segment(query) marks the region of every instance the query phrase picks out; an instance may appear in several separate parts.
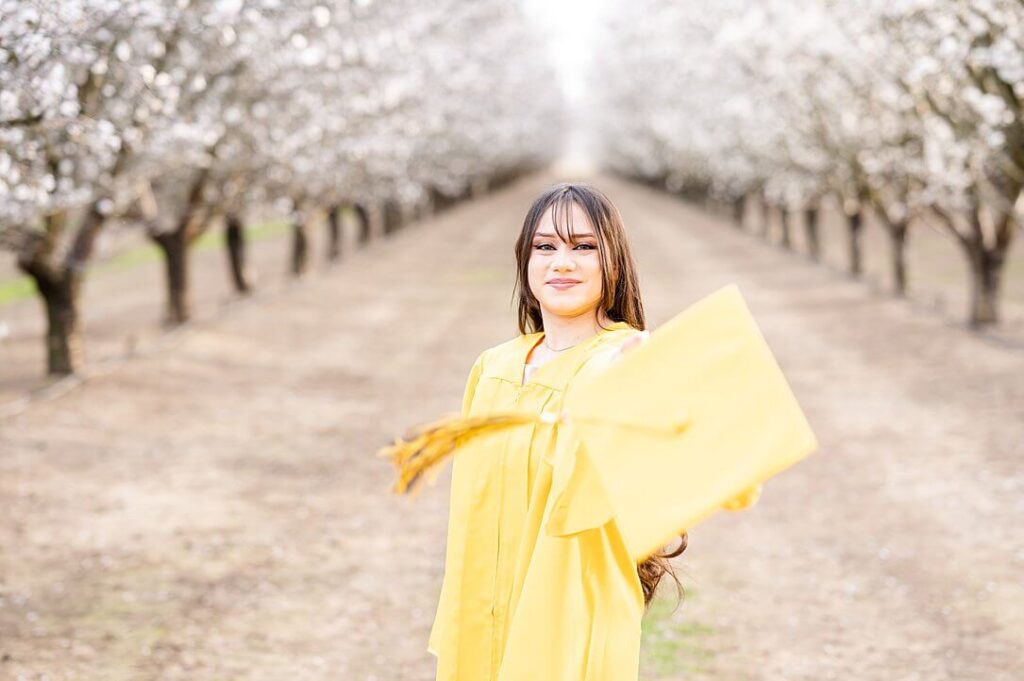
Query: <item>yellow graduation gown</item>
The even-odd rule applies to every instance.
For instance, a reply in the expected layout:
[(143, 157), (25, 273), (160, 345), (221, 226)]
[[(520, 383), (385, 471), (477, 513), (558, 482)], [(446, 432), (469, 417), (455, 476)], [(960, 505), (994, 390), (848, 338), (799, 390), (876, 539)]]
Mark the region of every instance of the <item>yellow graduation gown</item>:
[[(579, 440), (569, 423), (536, 423), (517, 426), (477, 437), (453, 458), (445, 575), (427, 650), (437, 656), (437, 681), (627, 681), (637, 678), (643, 597), (635, 562), (631, 559), (585, 457), (578, 457)], [(543, 333), (526, 334), (484, 351), (474, 363), (464, 392), (463, 416), (501, 411), (558, 412), (575, 376), (588, 367), (597, 368), (629, 336), (639, 332), (621, 321), (537, 368), (521, 386), (525, 357)]]

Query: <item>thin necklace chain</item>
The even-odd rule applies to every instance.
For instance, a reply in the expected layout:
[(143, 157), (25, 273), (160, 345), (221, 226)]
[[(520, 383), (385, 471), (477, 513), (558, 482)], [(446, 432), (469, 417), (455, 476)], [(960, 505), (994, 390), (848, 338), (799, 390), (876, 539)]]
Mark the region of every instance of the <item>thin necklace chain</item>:
[(556, 353), (560, 353), (572, 348), (580, 344), (578, 343), (574, 344), (560, 350), (557, 350), (553, 348), (548, 344), (545, 336), (542, 342), (549, 350)]
[[(555, 353), (559, 353), (564, 352), (586, 341), (591, 339), (585, 339), (567, 347), (559, 350), (553, 349), (547, 342), (547, 337), (546, 332), (542, 339), (542, 344), (550, 350)], [(600, 332), (599, 330), (595, 335), (596, 337)]]

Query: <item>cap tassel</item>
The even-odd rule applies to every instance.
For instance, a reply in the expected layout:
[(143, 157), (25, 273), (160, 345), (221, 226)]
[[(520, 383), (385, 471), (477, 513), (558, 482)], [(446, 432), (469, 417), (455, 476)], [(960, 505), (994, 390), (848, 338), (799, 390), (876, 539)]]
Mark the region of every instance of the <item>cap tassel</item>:
[(468, 416), (450, 415), (415, 428), (393, 444), (379, 450), (377, 455), (390, 460), (396, 471), (397, 478), (391, 490), (398, 494), (406, 494), (416, 490), (425, 474), (437, 468), (455, 448), (472, 437), (497, 431), (507, 427), (548, 420), (542, 415), (512, 412), (502, 412), (486, 416)]
[[(380, 449), (378, 455), (391, 460), (398, 477), (391, 490), (398, 494), (409, 494), (420, 484), (424, 476), (432, 471), (460, 445), (475, 436), (497, 431), (507, 427), (531, 423), (553, 423), (570, 418), (567, 409), (559, 412), (543, 412), (539, 414), (520, 412), (498, 412), (483, 416), (471, 416), (449, 415), (412, 429), (402, 438), (397, 439), (394, 444)], [(625, 421), (619, 418), (571, 417), (573, 421), (604, 423), (616, 427), (659, 432), (669, 436), (677, 435), (689, 425), (689, 416), (685, 413), (678, 413), (675, 418), (659, 424), (653, 424)]]

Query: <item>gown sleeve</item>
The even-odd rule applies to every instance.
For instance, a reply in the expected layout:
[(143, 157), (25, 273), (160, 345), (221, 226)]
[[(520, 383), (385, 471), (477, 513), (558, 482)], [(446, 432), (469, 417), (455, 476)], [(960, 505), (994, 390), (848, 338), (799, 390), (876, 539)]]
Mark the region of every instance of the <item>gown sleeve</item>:
[[(436, 657), (440, 651), (442, 632), (448, 613), (450, 597), (448, 590), (452, 588), (446, 578), (443, 583), (439, 599), (437, 612), (429, 634), (427, 650)], [(483, 372), (484, 356), (482, 352), (474, 362), (467, 379), (462, 400), (461, 415), (464, 417), (468, 415), (471, 408), (478, 384)], [(449, 536), (452, 530), (449, 526)], [(446, 549), (446, 563), (448, 562)]]
[(465, 386), (462, 403), (461, 414), (463, 417), (468, 416), (479, 380), (482, 374), (483, 368), (483, 353), (481, 353), (474, 362)]
[[(588, 530), (598, 528), (615, 517), (610, 498), (594, 466), (589, 460), (585, 446), (572, 430), (571, 415), (563, 427), (568, 430), (561, 446), (566, 448), (555, 456), (563, 470), (553, 476), (552, 496), (554, 500), (545, 531), (550, 536), (566, 537)], [(585, 384), (591, 378), (609, 366), (619, 354), (619, 343), (604, 346), (587, 359), (574, 378), (576, 385)], [(735, 511), (745, 509), (755, 504), (760, 495), (762, 484), (757, 483), (723, 504), (722, 508)], [(650, 475), (675, 475), (679, 472), (651, 470)], [(621, 509), (620, 513), (629, 513), (630, 509)], [(658, 523), (659, 519), (652, 518), (651, 522)], [(567, 390), (572, 390), (572, 382)]]

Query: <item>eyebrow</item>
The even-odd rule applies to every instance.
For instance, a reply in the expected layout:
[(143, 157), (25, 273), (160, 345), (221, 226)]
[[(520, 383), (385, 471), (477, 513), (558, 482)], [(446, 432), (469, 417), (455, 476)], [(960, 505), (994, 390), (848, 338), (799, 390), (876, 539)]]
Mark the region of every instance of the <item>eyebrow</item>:
[[(573, 235), (576, 238), (596, 238), (593, 233), (577, 233)], [(555, 237), (556, 235), (552, 233), (544, 232), (536, 232), (534, 236), (547, 237)]]

